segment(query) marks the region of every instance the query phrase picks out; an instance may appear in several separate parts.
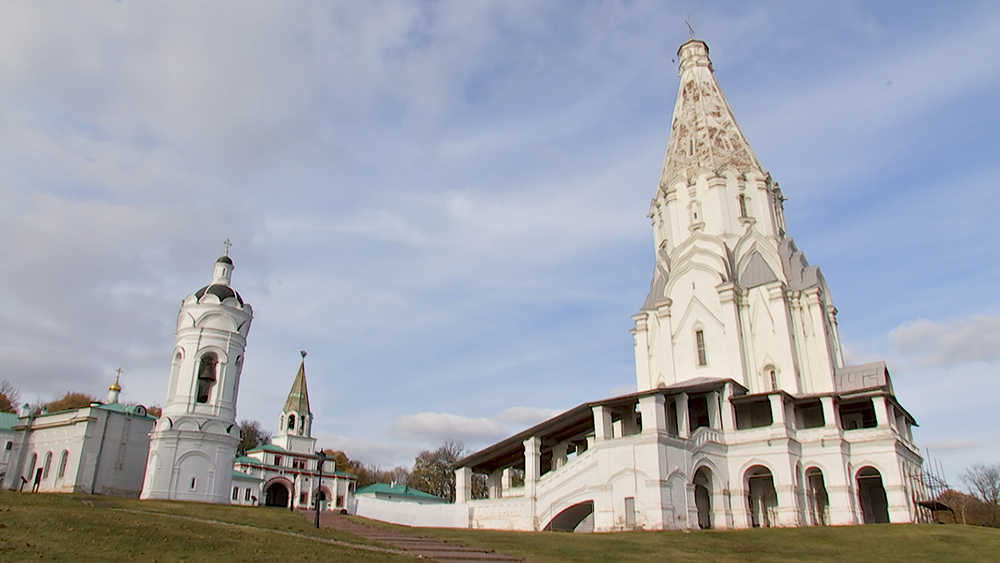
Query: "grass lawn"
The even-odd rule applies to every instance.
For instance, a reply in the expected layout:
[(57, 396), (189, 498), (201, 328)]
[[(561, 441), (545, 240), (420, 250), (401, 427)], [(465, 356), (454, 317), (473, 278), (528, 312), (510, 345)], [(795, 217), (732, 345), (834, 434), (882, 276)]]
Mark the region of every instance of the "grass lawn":
[(526, 558), (535, 563), (589, 561), (612, 562), (658, 561), (793, 561), (828, 562), (1000, 561), (1000, 530), (956, 525), (886, 525), (680, 532), (628, 532), (608, 534), (537, 533), (436, 529), (420, 530), (421, 535), (458, 542)]
[[(413, 561), (412, 558), (321, 542), (290, 535), (297, 534), (354, 544), (374, 544), (351, 534), (327, 529), (316, 530), (300, 514), (280, 509), (235, 507), (164, 501), (143, 501), (102, 496), (4, 492), (0, 493), (0, 562), (32, 560), (61, 561), (143, 560), (152, 562), (283, 561), (321, 561), (342, 562), (365, 561)], [(230, 522), (263, 530), (185, 519), (176, 516)]]
[[(235, 507), (163, 501), (142, 501), (99, 496), (17, 493), (0, 491), (0, 561), (48, 560), (59, 561), (141, 560), (146, 561), (264, 561), (268, 562), (325, 561), (409, 561), (413, 559), (382, 551), (370, 551), (351, 546), (385, 547), (341, 531), (327, 529), (315, 530), (300, 514), (280, 509)], [(1000, 530), (953, 525), (879, 525), (827, 528), (773, 529), (699, 532), (635, 532), (606, 534), (532, 533), (439, 529), (406, 529), (412, 533), (448, 540), (518, 556), (535, 563), (592, 561), (609, 562), (658, 561), (827, 561), (840, 563), (854, 561), (1000, 561)]]

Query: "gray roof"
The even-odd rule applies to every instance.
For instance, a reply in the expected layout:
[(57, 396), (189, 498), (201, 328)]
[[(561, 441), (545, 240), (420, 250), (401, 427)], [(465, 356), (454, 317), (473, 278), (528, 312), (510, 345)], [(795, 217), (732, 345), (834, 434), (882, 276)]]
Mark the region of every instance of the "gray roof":
[(866, 364), (836, 368), (835, 373), (835, 384), (837, 393), (848, 393), (872, 389), (881, 389), (893, 394), (890, 376), (885, 361), (879, 361)]
[(283, 409), (283, 412), (311, 413), (306, 382), (304, 367), (304, 357), (297, 373)]

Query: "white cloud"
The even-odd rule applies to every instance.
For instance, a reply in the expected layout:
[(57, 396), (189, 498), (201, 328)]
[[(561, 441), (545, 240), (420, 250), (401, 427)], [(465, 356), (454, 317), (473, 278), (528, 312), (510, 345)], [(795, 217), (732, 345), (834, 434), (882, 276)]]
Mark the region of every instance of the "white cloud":
[(941, 450), (946, 451), (970, 449), (977, 448), (981, 448), (982, 444), (970, 440), (958, 438), (952, 438), (952, 439), (942, 442), (927, 444), (924, 447), (932, 451), (937, 451)]
[(929, 366), (947, 366), (975, 362), (987, 362), (1000, 358), (1000, 317), (973, 316), (953, 320), (943, 323), (922, 319), (900, 325), (888, 334), (894, 348), (899, 353), (918, 358), (921, 364)]
[(450, 439), (461, 441), (467, 443), (477, 443), (501, 439), (507, 435), (507, 430), (495, 420), (484, 418), (472, 418), (446, 413), (425, 412), (414, 415), (405, 415), (397, 418), (393, 424), (393, 429), (399, 436), (424, 442), (437, 444)]
[(500, 412), (496, 417), (498, 421), (515, 425), (520, 425), (527, 428), (560, 414), (561, 410), (520, 406), (522, 407), (509, 407)]

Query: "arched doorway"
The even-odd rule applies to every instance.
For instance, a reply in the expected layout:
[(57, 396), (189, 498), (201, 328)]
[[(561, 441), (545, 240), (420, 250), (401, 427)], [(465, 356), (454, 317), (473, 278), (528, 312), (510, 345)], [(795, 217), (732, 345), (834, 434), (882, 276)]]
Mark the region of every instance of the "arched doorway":
[(265, 488), (265, 506), (276, 506), (288, 508), (289, 504), (289, 492), (286, 486), (279, 482), (274, 482)]
[(857, 486), (863, 522), (867, 524), (889, 523), (888, 502), (881, 476), (878, 470), (870, 466), (866, 466), (857, 472)]
[(777, 524), (777, 510), (778, 502), (772, 474), (770, 470), (763, 466), (754, 466), (747, 470), (746, 474), (747, 494), (747, 500), (750, 513), (750, 526), (755, 527), (770, 527)]
[(712, 478), (711, 472), (707, 467), (702, 467), (696, 471), (693, 479), (695, 503), (697, 509), (698, 523), (699, 528), (704, 529), (712, 529), (712, 508), (711, 504)]
[(828, 525), (828, 519), (829, 501), (822, 472), (819, 468), (813, 467), (805, 471), (807, 494), (807, 504), (812, 525)]
[[(586, 501), (571, 506), (561, 511), (545, 526), (544, 531), (550, 531), (589, 532), (593, 531), (593, 522), (592, 518), (594, 509), (594, 505), (593, 501)], [(589, 521), (589, 527), (586, 525)]]

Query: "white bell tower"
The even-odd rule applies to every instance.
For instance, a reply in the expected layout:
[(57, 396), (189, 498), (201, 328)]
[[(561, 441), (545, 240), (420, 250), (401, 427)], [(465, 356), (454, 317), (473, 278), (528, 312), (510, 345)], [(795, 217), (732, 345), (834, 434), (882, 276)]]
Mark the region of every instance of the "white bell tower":
[(252, 309), (230, 285), (234, 265), (227, 253), (215, 262), (212, 282), (184, 299), (179, 312), (167, 394), (162, 413), (151, 434), (150, 450), (141, 499), (170, 499), (228, 504), (230, 500), (231, 476), (240, 431), (236, 423), (236, 404), (245, 346), (252, 319)]

